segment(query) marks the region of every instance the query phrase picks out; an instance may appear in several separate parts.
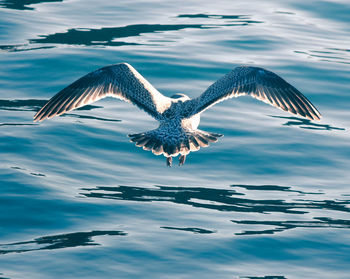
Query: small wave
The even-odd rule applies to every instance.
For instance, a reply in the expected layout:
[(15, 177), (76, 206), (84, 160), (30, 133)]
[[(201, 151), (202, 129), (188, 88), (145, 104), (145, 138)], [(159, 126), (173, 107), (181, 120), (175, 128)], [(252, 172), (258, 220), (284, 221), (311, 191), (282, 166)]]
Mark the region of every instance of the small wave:
[(95, 246), (100, 244), (94, 241), (92, 237), (101, 236), (123, 236), (128, 235), (122, 231), (111, 231), (101, 231), (79, 232), (47, 236), (44, 236), (28, 241), (17, 242), (5, 244), (0, 244), (0, 254), (16, 253), (20, 253), (41, 250), (54, 250), (58, 249), (67, 248), (87, 246)]

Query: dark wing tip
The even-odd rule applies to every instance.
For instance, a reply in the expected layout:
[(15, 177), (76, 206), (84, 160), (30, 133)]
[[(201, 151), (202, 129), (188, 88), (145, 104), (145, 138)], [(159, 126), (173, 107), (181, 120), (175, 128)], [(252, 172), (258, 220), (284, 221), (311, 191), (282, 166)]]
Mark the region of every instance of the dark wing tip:
[(50, 100), (35, 114), (33, 118), (34, 120), (34, 122), (40, 122), (46, 119), (49, 119), (57, 115), (59, 115), (63, 114), (66, 110), (61, 111), (63, 112), (56, 111), (58, 110), (53, 110), (52, 105), (56, 105), (56, 103), (52, 102)]
[(46, 105), (43, 107), (34, 115), (33, 120), (35, 122), (40, 122), (46, 119), (47, 118), (45, 115), (44, 117), (42, 112), (43, 110), (46, 106)]
[(312, 118), (307, 117), (311, 120), (315, 120), (320, 121), (322, 117), (322, 116), (317, 109), (315, 109), (312, 115)]
[(297, 113), (299, 114), (295, 114), (301, 116), (310, 120), (313, 120), (320, 121), (322, 117), (319, 113), (319, 115), (314, 114), (308, 115), (301, 114)]
[(40, 122), (46, 119), (49, 119), (57, 115), (60, 115), (64, 113), (64, 112), (57, 114), (58, 113), (51, 114), (53, 113), (45, 114), (40, 111), (33, 117), (33, 121), (36, 122)]
[(261, 68), (255, 67), (257, 68), (252, 68), (256, 75), (256, 81), (258, 85), (258, 89), (249, 94), (260, 100), (270, 103), (270, 104), (283, 110), (306, 118), (312, 120), (321, 120), (321, 115), (316, 108), (307, 97), (306, 97), (297, 89), (282, 78), (276, 74), (270, 71)]
[[(322, 115), (320, 113), (315, 107), (305, 96), (300, 93), (299, 97), (302, 97), (302, 99), (298, 99), (293, 101), (294, 100), (290, 99), (288, 101), (295, 107), (293, 108), (284, 108), (280, 106), (279, 108), (291, 113), (297, 115), (304, 117), (310, 120), (317, 120), (317, 121), (321, 120)], [(288, 98), (284, 99), (284, 100), (288, 100), (287, 99)], [(295, 97), (297, 96), (292, 96)]]
[(33, 122), (40, 122), (39, 118), (37, 114), (35, 114), (33, 118)]

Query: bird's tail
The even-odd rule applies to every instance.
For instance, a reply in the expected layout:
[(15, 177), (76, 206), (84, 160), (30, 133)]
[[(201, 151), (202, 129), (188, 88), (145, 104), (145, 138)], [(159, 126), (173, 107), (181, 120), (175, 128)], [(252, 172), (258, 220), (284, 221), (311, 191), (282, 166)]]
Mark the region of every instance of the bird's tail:
[(157, 131), (158, 129), (150, 131), (146, 132), (137, 134), (132, 134), (128, 135), (130, 138), (131, 142), (135, 142), (136, 146), (141, 147), (145, 150), (151, 151), (156, 155), (160, 155), (162, 154), (166, 157), (181, 155), (186, 155), (190, 153), (198, 150), (202, 147), (207, 147), (212, 142), (217, 142), (219, 137), (224, 135), (208, 132), (200, 130), (189, 130), (185, 131), (178, 136), (163, 135)]

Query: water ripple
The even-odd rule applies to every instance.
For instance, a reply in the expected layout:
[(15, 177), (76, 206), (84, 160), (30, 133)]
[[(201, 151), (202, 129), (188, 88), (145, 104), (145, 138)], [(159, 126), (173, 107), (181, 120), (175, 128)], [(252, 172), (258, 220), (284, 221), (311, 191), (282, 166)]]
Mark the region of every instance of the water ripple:
[[(0, 50), (10, 52), (34, 50), (56, 47), (54, 45), (62, 44), (72, 46), (76, 45), (87, 46), (110, 46), (115, 47), (133, 45), (140, 45), (153, 43), (151, 40), (143, 43), (126, 41), (119, 41), (120, 38), (137, 37), (149, 33), (160, 33), (170, 31), (177, 31), (185, 29), (206, 29), (217, 28), (227, 26), (242, 26), (263, 22), (251, 20), (249, 15), (216, 15), (194, 14), (184, 14), (177, 17), (180, 18), (199, 18), (222, 19), (226, 20), (231, 19), (228, 23), (224, 21), (223, 23), (207, 24), (202, 23), (196, 24), (140, 24), (117, 27), (104, 27), (96, 29), (91, 28), (75, 28), (69, 29), (65, 32), (45, 35), (40, 35), (35, 39), (29, 39), (29, 44), (5, 45), (0, 45)], [(30, 47), (34, 44), (52, 44), (52, 46), (40, 46)], [(159, 43), (162, 41), (158, 40), (156, 41)]]
[[(18, 99), (12, 100), (0, 99), (0, 110), (7, 110), (12, 111), (10, 110), (23, 111), (33, 111), (37, 112), (42, 106), (46, 104), (48, 100), (33, 99), (29, 99), (17, 100)], [(98, 108), (102, 108), (101, 106), (91, 105), (87, 105), (76, 110), (90, 110)]]
[(336, 130), (340, 130), (344, 131), (346, 129), (344, 128), (337, 127), (327, 124), (319, 124), (311, 121), (307, 119), (305, 119), (298, 117), (287, 117), (279, 116), (269, 115), (270, 117), (283, 119), (287, 119), (290, 120), (285, 123), (282, 125), (289, 126), (300, 126), (298, 127), (303, 129), (320, 130), (329, 130), (327, 131)]
[(32, 123), (0, 123), (0, 126), (31, 126), (35, 125), (34, 126), (38, 124)]
[(1, 276), (4, 274), (0, 272), (0, 279), (10, 279), (9, 277), (5, 277)]
[(215, 233), (215, 231), (201, 228), (188, 228), (190, 227), (185, 228), (173, 227), (166, 226), (162, 226), (161, 228), (170, 230), (174, 230), (183, 231), (192, 232), (196, 234), (210, 234)]
[(56, 44), (91, 46), (113, 46), (140, 45), (140, 43), (121, 41), (115, 41), (121, 38), (136, 37), (146, 33), (153, 33), (169, 31), (176, 31), (188, 28), (204, 29), (209, 28), (201, 24), (176, 24), (172, 25), (156, 24), (139, 24), (137, 25), (131, 25), (119, 27), (106, 27), (97, 29), (81, 28), (68, 29), (66, 32), (46, 35), (39, 35), (37, 39), (30, 39), (28, 45), (6, 45), (0, 46), (0, 49), (7, 51), (18, 51), (31, 50), (34, 48), (27, 47), (32, 44)]
[(311, 50), (305, 51), (295, 50), (294, 52), (298, 54), (306, 55), (309, 58), (317, 59), (319, 61), (330, 62), (335, 63), (350, 64), (350, 57), (348, 52), (347, 54), (347, 50), (334, 48), (327, 48), (324, 50)]
[(231, 20), (228, 22), (233, 22), (241, 24), (243, 26), (250, 24), (260, 23), (264, 23), (263, 21), (251, 20), (251, 16), (249, 15), (227, 15), (209, 14), (181, 14), (176, 17), (181, 18), (202, 18), (218, 20), (218, 19)]
[[(246, 194), (238, 192), (233, 189), (228, 190), (211, 188), (195, 187), (182, 187), (158, 186), (155, 188), (148, 188), (129, 186), (119, 186), (115, 187), (103, 186), (98, 186), (94, 188), (81, 188), (88, 193), (81, 193), (82, 196), (94, 198), (148, 202), (157, 201), (165, 201), (180, 204), (184, 204), (196, 207), (222, 211), (266, 213), (276, 212), (294, 214), (304, 214), (308, 213), (310, 209), (315, 209), (332, 210), (342, 212), (350, 212), (349, 204), (350, 200), (337, 201), (335, 200), (299, 200), (289, 201), (281, 199), (254, 199), (235, 197), (236, 196), (246, 196)], [(286, 192), (291, 192), (289, 187), (273, 185), (273, 191)], [(257, 184), (252, 189), (249, 184), (245, 189), (265, 191), (264, 184), (260, 190)], [(297, 192), (306, 195), (318, 195), (321, 193), (315, 193)], [(233, 185), (232, 188), (241, 188), (243, 185)]]
[(276, 275), (278, 276), (269, 275), (267, 276), (255, 276), (241, 277), (239, 278), (250, 279), (288, 279), (284, 276), (282, 276)]
[(65, 234), (46, 236), (35, 238), (34, 240), (19, 242), (4, 244), (0, 244), (0, 254), (17, 253), (27, 252), (39, 250), (53, 250), (65, 248), (101, 245), (95, 242), (92, 238), (98, 236), (123, 236), (128, 235), (122, 231), (91, 231), (89, 232), (78, 232)]
[(0, 7), (4, 8), (22, 10), (34, 10), (34, 8), (33, 7), (29, 7), (30, 5), (43, 3), (50, 2), (63, 2), (63, 0), (27, 0), (25, 1), (21, 0), (1, 0), (0, 3)]
[[(319, 192), (313, 193), (309, 193), (293, 189), (287, 186), (269, 185), (231, 185), (232, 189), (227, 190), (223, 189), (196, 187), (182, 187), (158, 186), (155, 188), (149, 188), (125, 186), (109, 187), (100, 186), (93, 188), (82, 188), (85, 192), (80, 195), (91, 198), (147, 202), (163, 201), (178, 204), (190, 205), (195, 208), (202, 208), (226, 212), (235, 212), (258, 213), (262, 214), (281, 213), (286, 216), (293, 215), (307, 215), (321, 209), (324, 215), (328, 211), (350, 213), (350, 200), (308, 199), (300, 199), (300, 196), (318, 196), (324, 194)], [(233, 223), (254, 226), (258, 225), (273, 226), (273, 229), (259, 230), (246, 230), (235, 235), (272, 234), (296, 228), (341, 228), (346, 229), (350, 228), (350, 223), (348, 220), (334, 219), (327, 216), (320, 216), (318, 217), (313, 217), (312, 220), (293, 220), (279, 221), (261, 220), (261, 217), (256, 220), (232, 220)], [(275, 192), (280, 192), (278, 199), (249, 198), (250, 194), (256, 192), (261, 194)], [(188, 231), (199, 233), (212, 233), (215, 231), (196, 228), (161, 227), (168, 229)], [(295, 193), (295, 197), (289, 195), (283, 199), (283, 193)], [(247, 190), (249, 192), (239, 192), (239, 189)]]
[(272, 226), (272, 229), (258, 230), (248, 230), (238, 233), (234, 233), (237, 235), (250, 235), (271, 234), (297, 228), (337, 228), (350, 229), (350, 220), (343, 220), (335, 219), (324, 217), (313, 217), (314, 220), (306, 221), (266, 221), (244, 220), (232, 220), (233, 223), (239, 224), (250, 225), (254, 226), (257, 225)]

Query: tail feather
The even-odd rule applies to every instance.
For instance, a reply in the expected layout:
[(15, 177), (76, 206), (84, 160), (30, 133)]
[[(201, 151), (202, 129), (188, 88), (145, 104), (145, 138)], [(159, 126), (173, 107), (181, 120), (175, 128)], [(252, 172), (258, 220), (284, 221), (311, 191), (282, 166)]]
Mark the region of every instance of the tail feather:
[(145, 136), (143, 137), (139, 140), (138, 141), (136, 144), (137, 146), (142, 147), (146, 144), (152, 139), (150, 138), (149, 138)]
[[(199, 144), (195, 136), (194, 135), (190, 135), (189, 141), (190, 139), (190, 145), (191, 143), (194, 147), (194, 148), (198, 150), (200, 148), (199, 145)], [(192, 147), (189, 149), (192, 150)]]
[(129, 135), (130, 138), (131, 136), (131, 141), (133, 142), (137, 142), (144, 138), (144, 134), (143, 133), (141, 134), (137, 134)]
[(190, 150), (190, 143), (188, 137), (186, 137), (183, 143), (183, 146), (185, 150)]
[(153, 139), (150, 139), (143, 147), (144, 151), (145, 150), (151, 151), (156, 143), (157, 142)]
[(156, 129), (148, 132), (136, 134), (132, 134), (128, 135), (130, 137), (130, 141), (135, 143), (136, 146), (141, 147), (145, 150), (151, 151), (156, 155), (160, 155), (162, 154), (166, 157), (181, 155), (186, 155), (191, 152), (198, 151), (202, 147), (207, 147), (211, 142), (215, 142), (219, 139), (217, 138), (222, 136), (221, 134), (213, 133), (197, 130), (189, 131), (191, 130), (184, 131), (178, 138), (174, 137), (173, 138), (165, 137), (164, 138), (164, 134), (160, 133)]
[(207, 147), (209, 144), (207, 140), (206, 141), (205, 136), (200, 135), (202, 134), (197, 134), (196, 137), (197, 141), (201, 147)]
[[(203, 135), (208, 142), (217, 142), (217, 136), (215, 137), (214, 135), (207, 133), (209, 134), (204, 135), (203, 133)], [(219, 136), (221, 136), (220, 134)]]
[(152, 150), (152, 152), (156, 155), (161, 155), (163, 152), (163, 147), (161, 142), (159, 141), (157, 141)]
[(170, 148), (168, 143), (164, 143), (163, 146), (163, 150), (164, 154), (170, 154)]

